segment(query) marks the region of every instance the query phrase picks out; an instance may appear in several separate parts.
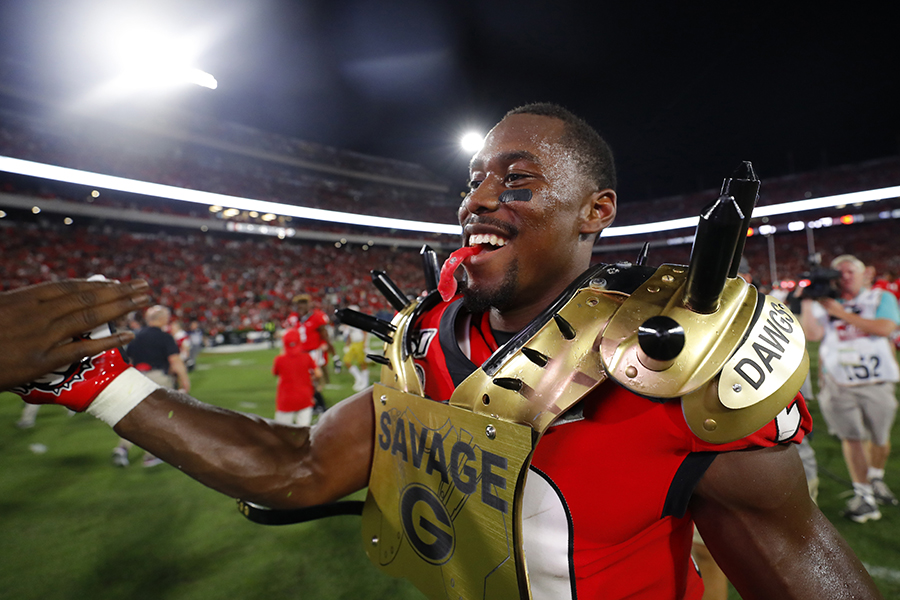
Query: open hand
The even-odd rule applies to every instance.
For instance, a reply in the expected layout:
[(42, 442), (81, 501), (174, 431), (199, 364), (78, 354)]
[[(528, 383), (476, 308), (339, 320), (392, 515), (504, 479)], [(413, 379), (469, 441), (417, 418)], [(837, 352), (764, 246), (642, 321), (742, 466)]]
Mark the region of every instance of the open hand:
[(127, 343), (135, 336), (130, 332), (120, 332), (101, 339), (74, 339), (79, 335), (141, 307), (147, 306), (150, 301), (147, 282), (140, 280), (123, 283), (107, 281), (67, 280), (53, 283), (44, 283), (0, 293), (0, 390), (27, 383), (49, 372), (84, 358)]

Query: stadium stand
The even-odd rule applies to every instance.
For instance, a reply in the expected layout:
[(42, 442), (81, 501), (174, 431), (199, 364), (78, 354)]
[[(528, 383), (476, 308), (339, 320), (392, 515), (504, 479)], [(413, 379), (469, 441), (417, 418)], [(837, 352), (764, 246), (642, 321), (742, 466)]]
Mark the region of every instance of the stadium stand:
[(414, 251), (396, 252), (388, 248), (372, 248), (367, 251), (347, 246), (342, 248), (263, 237), (131, 232), (111, 227), (69, 227), (3, 222), (0, 228), (0, 288), (9, 289), (40, 282), (100, 273), (124, 281), (141, 278), (150, 282), (156, 302), (171, 307), (178, 318), (184, 321), (198, 320), (210, 335), (226, 332), (260, 330), (271, 319), (279, 323), (290, 312), (289, 303), (294, 295), (306, 292), (321, 300), (324, 310), (356, 303), (372, 314), (389, 308), (371, 284), (369, 274), (372, 269), (388, 270), (393, 280), (412, 295), (420, 293), (424, 285), (419, 254)]
[[(147, 278), (158, 295), (157, 301), (173, 308), (177, 318), (200, 321), (208, 332), (259, 330), (268, 320), (284, 318), (290, 297), (302, 291), (322, 298), (325, 309), (355, 303), (372, 313), (389, 308), (369, 283), (369, 270), (384, 269), (409, 294), (421, 293), (422, 278), (418, 248), (425, 242), (446, 253), (459, 242), (452, 236), (403, 232), (308, 221), (281, 216), (270, 222), (242, 210), (229, 216), (200, 205), (104, 190), (96, 198), (85, 187), (0, 173), (0, 231), (0, 290), (42, 281), (100, 273), (120, 279)], [(114, 116), (78, 120), (71, 115), (41, 115), (0, 108), (0, 155), (211, 192), (345, 212), (451, 223), (460, 193), (418, 165), (357, 154), (196, 116), (157, 113), (152, 122), (128, 123)], [(890, 240), (900, 213), (900, 199), (893, 198), (859, 208), (850, 206), (771, 218), (783, 231), (790, 220), (828, 218), (838, 226), (816, 229), (811, 236), (824, 261), (847, 251), (874, 265), (879, 273), (900, 273), (900, 260)], [(900, 182), (900, 156), (763, 181), (760, 206), (896, 185)], [(779, 233), (773, 238), (752, 235), (745, 250), (758, 284), (768, 289), (807, 270), (810, 239), (806, 232)], [(609, 262), (633, 260), (642, 242), (651, 240), (650, 264), (689, 262), (691, 230), (648, 235), (601, 239), (595, 260)], [(616, 226), (695, 215), (718, 195), (717, 189), (641, 202), (639, 210), (622, 198)], [(842, 217), (854, 211), (852, 226), (840, 225)], [(72, 226), (61, 225), (65, 215), (77, 216)], [(291, 239), (277, 239), (271, 235), (288, 231)], [(270, 235), (248, 237), (248, 231)], [(770, 251), (774, 251), (774, 278)]]

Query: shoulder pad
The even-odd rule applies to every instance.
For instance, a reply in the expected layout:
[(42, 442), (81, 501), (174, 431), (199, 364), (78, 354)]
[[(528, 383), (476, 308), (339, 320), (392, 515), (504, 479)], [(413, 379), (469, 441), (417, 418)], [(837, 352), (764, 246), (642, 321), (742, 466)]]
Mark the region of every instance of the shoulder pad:
[[(795, 396), (808, 371), (805, 338), (797, 320), (784, 305), (772, 297), (761, 295), (756, 289), (739, 278), (728, 278), (717, 310), (708, 314), (693, 312), (684, 305), (683, 296), (688, 268), (680, 265), (663, 265), (633, 291), (612, 317), (602, 336), (600, 351), (603, 366), (611, 378), (634, 393), (659, 401), (681, 398), (687, 423), (698, 437), (710, 443), (724, 443), (745, 437), (773, 419)], [(653, 360), (643, 351), (638, 340), (639, 329), (649, 318), (667, 316), (683, 328), (684, 347), (672, 360)]]
[[(569, 286), (546, 310), (515, 336), (496, 351), (487, 361), (456, 388), (449, 401), (450, 405), (509, 421), (529, 425), (538, 433), (542, 432), (563, 413), (608, 376), (601, 367), (598, 342), (601, 332), (622, 301), (629, 296), (620, 289), (633, 289), (654, 270), (622, 264), (593, 266)], [(417, 395), (422, 393), (407, 345), (420, 307), (412, 304), (399, 312), (392, 322), (393, 332), (390, 340), (385, 345), (381, 382), (385, 386)]]

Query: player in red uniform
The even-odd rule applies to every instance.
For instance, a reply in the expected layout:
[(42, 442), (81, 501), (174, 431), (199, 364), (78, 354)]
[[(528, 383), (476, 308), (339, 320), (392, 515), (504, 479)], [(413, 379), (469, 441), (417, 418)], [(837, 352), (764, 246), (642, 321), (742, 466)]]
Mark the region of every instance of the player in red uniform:
[[(535, 572), (534, 598), (555, 593), (555, 583), (544, 589), (536, 580), (563, 579), (570, 595), (585, 598), (699, 598), (701, 586), (689, 562), (692, 516), (717, 561), (745, 600), (777, 598), (879, 598), (878, 592), (861, 563), (809, 498), (799, 457), (790, 442), (800, 438), (810, 424), (801, 398), (785, 412), (784, 429), (777, 419), (744, 440), (712, 452), (688, 431), (678, 400), (656, 404), (606, 381), (585, 400), (582, 414), (551, 428), (539, 444), (526, 486), (534, 486), (538, 500), (523, 507), (524, 521), (544, 512), (550, 517), (522, 527), (547, 536), (543, 545), (524, 545), (529, 568)], [(616, 205), (611, 159), (606, 163), (584, 134), (585, 124), (554, 107), (537, 106), (507, 116), (494, 128), (472, 163), (472, 190), (459, 209), (465, 244), (482, 246), (482, 251), (463, 260), (468, 282), (464, 294), (471, 321), (453, 319), (446, 345), (424, 320), (420, 326), (419, 355), (431, 334), (431, 350), (445, 353), (425, 372), (426, 386), (437, 400), (489, 352), (497, 341), (527, 328), (589, 267), (594, 238), (614, 220)], [(294, 508), (332, 501), (368, 485), (376, 440), (372, 391), (364, 391), (335, 406), (310, 430), (292, 428), (203, 405), (176, 391), (149, 388), (139, 375), (112, 362), (89, 381), (100, 394), (64, 394), (63, 402), (89, 411), (113, 425), (116, 431), (223, 493), (275, 508)], [(428, 318), (438, 321), (448, 306), (441, 303)]]
[[(581, 416), (552, 427), (537, 446), (525, 492), (523, 517), (525, 544), (530, 579), (535, 598), (566, 598), (585, 597), (700, 598), (700, 580), (689, 558), (693, 526), (687, 510), (692, 490), (718, 452), (773, 446), (779, 443), (799, 442), (813, 425), (805, 404), (800, 396), (777, 419), (749, 437), (722, 446), (699, 440), (686, 425), (678, 403), (658, 403), (636, 396), (608, 380), (581, 404)], [(458, 384), (492, 356), (499, 346), (490, 324), (489, 313), (474, 316), (466, 309), (463, 297), (442, 303), (418, 319), (414, 339), (419, 339), (414, 356), (427, 398), (448, 400)], [(640, 564), (661, 565), (635, 577)], [(621, 453), (626, 461), (603, 460)], [(596, 515), (615, 515), (614, 519), (598, 519)], [(567, 560), (548, 558), (553, 552)], [(463, 330), (463, 336), (449, 334)]]
[[(334, 349), (328, 329), (330, 321), (327, 315), (319, 309), (311, 309), (311, 296), (307, 294), (300, 294), (291, 299), (294, 310), (287, 319), (288, 326), (298, 331), (301, 349), (310, 354), (316, 365), (322, 371), (322, 377), (316, 381), (328, 382), (327, 364), (330, 356), (334, 355)], [(320, 389), (316, 387), (314, 396), (316, 413), (321, 414), (325, 409), (325, 403)]]
[(301, 346), (300, 336), (296, 328), (286, 331), (282, 339), (284, 351), (273, 360), (273, 374), (279, 378), (276, 393), (276, 409), (275, 418), (277, 422), (307, 426), (311, 424), (313, 404), (314, 382), (322, 377), (321, 371), (312, 358)]

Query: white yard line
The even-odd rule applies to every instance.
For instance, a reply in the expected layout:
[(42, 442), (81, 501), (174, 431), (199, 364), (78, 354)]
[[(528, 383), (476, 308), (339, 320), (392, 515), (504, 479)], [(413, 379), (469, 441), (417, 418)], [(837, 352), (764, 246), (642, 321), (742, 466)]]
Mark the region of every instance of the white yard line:
[(895, 583), (900, 583), (900, 570), (863, 563), (864, 566), (873, 578)]

